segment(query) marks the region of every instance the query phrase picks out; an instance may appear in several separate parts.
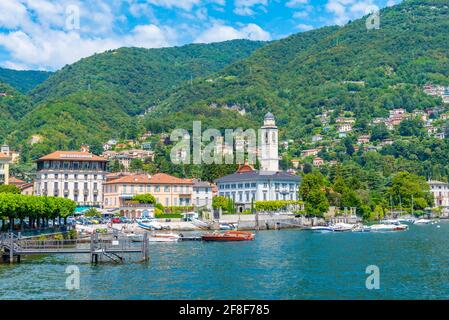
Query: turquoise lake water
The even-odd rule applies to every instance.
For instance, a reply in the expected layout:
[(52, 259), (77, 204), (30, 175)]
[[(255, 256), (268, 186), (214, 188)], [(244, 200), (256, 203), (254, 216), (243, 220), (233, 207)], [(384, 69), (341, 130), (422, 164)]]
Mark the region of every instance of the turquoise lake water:
[[(94, 266), (89, 263), (89, 256), (48, 256), (28, 258), (13, 266), (0, 264), (0, 299), (276, 299), (449, 299), (449, 220), (439, 223), (440, 229), (435, 225), (411, 226), (409, 231), (385, 233), (334, 233), (322, 234), (299, 230), (265, 231), (258, 232), (255, 241), (238, 243), (207, 243), (203, 242), (155, 243), (150, 246), (151, 259), (149, 263), (102, 264)], [(66, 267), (74, 264), (80, 269), (80, 289), (72, 291), (66, 289)], [(380, 271), (380, 290), (366, 290), (365, 281), (368, 276), (365, 272), (368, 265), (376, 265)]]

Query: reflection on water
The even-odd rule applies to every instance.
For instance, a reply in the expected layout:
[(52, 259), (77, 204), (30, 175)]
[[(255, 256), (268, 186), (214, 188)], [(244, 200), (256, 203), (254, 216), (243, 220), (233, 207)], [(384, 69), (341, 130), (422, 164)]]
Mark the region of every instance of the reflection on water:
[[(435, 225), (413, 226), (407, 232), (377, 233), (335, 233), (321, 234), (298, 230), (262, 231), (258, 233), (255, 241), (238, 243), (204, 243), (200, 242), (160, 243), (150, 244), (150, 264), (134, 263), (89, 265), (89, 256), (49, 256), (26, 258), (21, 265), (0, 265), (0, 299), (419, 299), (449, 299), (449, 254), (448, 250), (449, 222), (442, 222), (439, 229)], [(77, 265), (81, 273), (81, 289), (76, 291), (68, 291), (65, 287), (66, 267), (70, 265)], [(365, 286), (366, 277), (365, 270), (370, 264), (380, 267), (380, 290), (367, 290)]]

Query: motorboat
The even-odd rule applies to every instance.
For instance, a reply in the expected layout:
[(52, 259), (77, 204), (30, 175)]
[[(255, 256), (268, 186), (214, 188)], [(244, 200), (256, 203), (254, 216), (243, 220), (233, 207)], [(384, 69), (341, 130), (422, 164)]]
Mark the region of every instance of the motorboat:
[(328, 226), (314, 226), (309, 229), (313, 231), (314, 232), (318, 232), (323, 233), (328, 232), (332, 232), (334, 231), (332, 227)]
[(237, 225), (233, 224), (224, 223), (220, 223), (220, 230), (235, 230), (237, 229)]
[(355, 225), (353, 229), (352, 228), (352, 232), (369, 232), (371, 231), (371, 227), (360, 224), (361, 225)]
[(354, 227), (354, 225), (352, 224), (341, 223), (337, 223), (331, 226), (334, 232), (346, 232), (351, 231)]
[(208, 228), (210, 227), (208, 223), (205, 222), (195, 218), (192, 218), (191, 220), (192, 224), (193, 224), (198, 227), (201, 228)]
[(431, 224), (432, 222), (432, 220), (426, 219), (419, 219), (415, 221), (414, 224), (419, 225), (424, 225)]
[(148, 241), (151, 242), (175, 242), (179, 241), (181, 237), (179, 234), (171, 233), (159, 233), (153, 232), (155, 233), (150, 234), (148, 238)]
[(230, 230), (232, 231), (227, 231), (223, 233), (219, 233), (215, 232), (213, 233), (205, 234), (202, 236), (202, 240), (207, 241), (245, 241), (254, 240), (255, 238), (255, 234), (250, 232), (240, 231)]
[(137, 225), (141, 228), (147, 231), (160, 230), (161, 230), (165, 227), (163, 225), (158, 222), (154, 220), (149, 221), (151, 222), (145, 223), (144, 223), (137, 221)]
[(372, 225), (370, 228), (370, 230), (375, 232), (386, 231), (403, 231), (408, 229), (408, 226), (404, 224), (375, 224), (377, 225)]

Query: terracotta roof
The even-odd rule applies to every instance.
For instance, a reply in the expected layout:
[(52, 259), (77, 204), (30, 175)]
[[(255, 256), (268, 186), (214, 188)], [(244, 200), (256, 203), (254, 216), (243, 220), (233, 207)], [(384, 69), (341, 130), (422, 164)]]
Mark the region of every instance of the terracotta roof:
[(183, 179), (179, 178), (163, 173), (159, 173), (152, 176), (144, 174), (124, 176), (117, 179), (112, 180), (103, 184), (132, 184), (130, 183), (137, 184), (193, 184), (193, 181), (190, 179)]
[(68, 160), (89, 161), (102, 161), (106, 162), (107, 160), (106, 159), (92, 154), (87, 152), (71, 151), (57, 151), (52, 153), (38, 159), (38, 161), (47, 160)]
[(0, 152), (0, 159), (10, 159), (10, 157), (5, 154)]
[(10, 177), (9, 180), (9, 184), (17, 185), (21, 185), (26, 184), (26, 182), (17, 178), (13, 177)]

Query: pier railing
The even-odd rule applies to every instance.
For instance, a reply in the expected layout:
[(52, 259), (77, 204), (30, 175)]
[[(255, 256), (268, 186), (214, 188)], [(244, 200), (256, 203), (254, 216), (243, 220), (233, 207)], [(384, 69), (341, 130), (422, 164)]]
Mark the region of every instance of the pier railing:
[(11, 233), (8, 235), (0, 235), (0, 250), (2, 248), (9, 257), (11, 263), (16, 255), (20, 261), (20, 255), (45, 254), (91, 254), (93, 261), (98, 262), (98, 256), (103, 255), (113, 260), (117, 257), (119, 261), (124, 261), (120, 255), (130, 253), (141, 253), (144, 260), (148, 260), (148, 239), (145, 233), (143, 241), (140, 245), (135, 243), (130, 239), (122, 236), (113, 236), (105, 238), (101, 238), (99, 234), (93, 234), (88, 238), (59, 240), (53, 239), (26, 239), (20, 238)]

